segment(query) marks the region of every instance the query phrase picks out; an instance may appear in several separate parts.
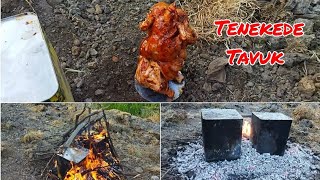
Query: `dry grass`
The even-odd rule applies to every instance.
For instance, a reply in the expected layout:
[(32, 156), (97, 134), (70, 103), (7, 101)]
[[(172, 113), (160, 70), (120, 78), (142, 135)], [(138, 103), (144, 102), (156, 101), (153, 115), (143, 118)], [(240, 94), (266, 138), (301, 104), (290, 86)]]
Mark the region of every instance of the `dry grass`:
[(156, 112), (158, 113), (154, 113), (147, 117), (147, 119), (151, 120), (153, 122), (157, 122), (155, 123), (160, 122), (160, 113)]
[(225, 19), (230, 19), (231, 21), (242, 22), (255, 22), (259, 21), (268, 23), (277, 22), (289, 17), (288, 13), (285, 9), (285, 4), (284, 0), (280, 0), (272, 2), (257, 3), (257, 0), (186, 0), (182, 3), (180, 3), (185, 10), (189, 13), (190, 22), (193, 27), (201, 39), (205, 40), (209, 42), (217, 42), (224, 41), (228, 39), (226, 36), (220, 36), (222, 37), (216, 35), (216, 28), (213, 24), (214, 20)]
[(37, 104), (39, 105), (32, 105), (30, 108), (31, 111), (34, 112), (39, 113), (37, 112), (42, 112), (46, 110), (46, 106), (42, 104)]
[(213, 25), (214, 20), (223, 19), (230, 19), (231, 21), (244, 22), (250, 22), (252, 19), (255, 13), (259, 8), (257, 5), (255, 0), (188, 0), (183, 4), (183, 8), (186, 9), (189, 14), (191, 24), (199, 36), (201, 38), (210, 41), (221, 41), (225, 40), (225, 37), (220, 37), (216, 35), (216, 29)]
[(314, 108), (309, 105), (304, 104), (300, 104), (293, 112), (293, 117), (296, 122), (298, 122), (303, 119), (307, 119), (312, 120), (315, 122), (320, 123), (320, 108)]
[(59, 120), (54, 120), (50, 122), (51, 125), (55, 127), (62, 127), (65, 123), (63, 121)]
[(271, 1), (272, 2), (259, 3), (260, 10), (259, 15), (259, 19), (266, 22), (271, 23), (280, 22), (278, 21), (288, 22), (289, 19), (292, 18), (292, 12), (286, 10), (286, 0), (273, 0), (273, 2)]
[(165, 114), (164, 112), (162, 117), (166, 117), (162, 120), (166, 122), (177, 123), (183, 123), (188, 119), (188, 115), (186, 111), (185, 110), (177, 109), (178, 110), (173, 111), (175, 110), (167, 110)]
[(43, 139), (44, 134), (40, 130), (36, 131), (34, 130), (30, 130), (28, 133), (23, 136), (21, 140), (23, 141), (21, 142), (28, 143), (29, 143), (36, 140), (40, 140)]
[(291, 52), (305, 53), (309, 52), (308, 49), (308, 48), (301, 38), (286, 38), (287, 43), (288, 45), (284, 50), (284, 52), (286, 52), (293, 53)]
[(149, 171), (159, 173), (160, 171), (160, 170), (159, 166), (151, 166), (146, 169)]

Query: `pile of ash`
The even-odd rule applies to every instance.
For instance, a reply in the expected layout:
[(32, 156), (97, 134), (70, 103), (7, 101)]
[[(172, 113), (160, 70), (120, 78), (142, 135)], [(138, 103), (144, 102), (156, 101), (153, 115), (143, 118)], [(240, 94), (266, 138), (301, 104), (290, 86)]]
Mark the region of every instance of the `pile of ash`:
[(260, 180), (272, 180), (276, 179), (281, 180), (290, 180), (317, 179), (320, 175), (320, 158), (314, 154), (310, 149), (299, 144), (288, 142), (284, 156), (279, 156), (267, 154), (259, 154), (252, 146), (251, 141), (243, 139), (241, 147), (242, 149), (242, 154), (240, 159), (231, 161), (222, 161), (209, 163), (205, 161), (203, 148), (201, 140), (179, 148), (177, 152), (177, 156), (172, 159), (171, 166), (177, 169), (181, 178), (185, 179), (206, 180), (204, 179), (217, 180), (251, 179)]

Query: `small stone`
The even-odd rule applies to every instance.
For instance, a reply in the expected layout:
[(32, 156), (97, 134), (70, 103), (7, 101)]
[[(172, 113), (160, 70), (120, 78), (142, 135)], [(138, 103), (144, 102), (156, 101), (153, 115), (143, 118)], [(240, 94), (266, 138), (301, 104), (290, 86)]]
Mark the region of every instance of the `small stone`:
[(1, 146), (1, 152), (5, 151), (10, 149), (10, 147), (7, 141), (3, 141), (2, 139)]
[(152, 175), (151, 180), (158, 180), (161, 179), (157, 176), (153, 176)]
[(216, 91), (224, 87), (221, 83), (215, 83), (211, 86), (212, 90), (212, 91)]
[(61, 68), (64, 69), (67, 67), (67, 63), (66, 62), (62, 62), (61, 64)]
[(253, 87), (254, 85), (254, 83), (250, 81), (247, 83), (248, 88), (249, 87)]
[(73, 42), (73, 43), (75, 46), (79, 46), (81, 43), (79, 39), (75, 39)]
[(310, 58), (309, 56), (301, 53), (287, 53), (285, 54), (283, 60), (284, 58), (285, 63), (284, 65), (288, 67), (292, 67), (292, 66), (300, 63), (304, 61), (308, 61)]
[(68, 60), (64, 57), (62, 57), (59, 59), (63, 62), (66, 62)]
[(316, 38), (315, 35), (316, 34), (306, 35), (306, 34), (302, 36), (297, 38), (297, 41), (298, 39), (301, 43), (307, 47), (309, 47), (312, 41)]
[(100, 0), (94, 0), (90, 3), (92, 4), (96, 4), (100, 3)]
[(119, 60), (120, 59), (116, 56), (112, 56), (112, 61), (114, 62), (118, 62)]
[(205, 91), (210, 92), (212, 90), (211, 85), (210, 83), (206, 82), (205, 84), (204, 82), (203, 88)]
[(313, 77), (313, 78), (315, 82), (320, 83), (320, 73), (316, 73)]
[[(314, 30), (320, 29), (320, 19), (317, 19), (316, 21), (316, 19), (312, 22), (314, 22)], [(319, 7), (320, 7), (320, 6), (319, 5)]]
[(105, 91), (101, 89), (99, 89), (95, 91), (95, 95), (97, 96), (102, 95), (106, 92)]
[(84, 57), (86, 56), (86, 53), (83, 51), (81, 51), (79, 57), (83, 58)]
[(295, 25), (297, 23), (304, 23), (305, 25), (303, 28), (303, 32), (306, 34), (311, 34), (313, 33), (313, 29), (314, 25), (313, 21), (307, 19), (299, 18), (294, 21)]
[(283, 97), (284, 91), (284, 89), (280, 88), (278, 88), (276, 94), (278, 97)]
[(94, 49), (89, 49), (89, 52), (91, 56), (95, 56), (99, 53)]
[(97, 64), (94, 60), (93, 62), (90, 62), (87, 64), (89, 68), (93, 68), (97, 67), (96, 63)]
[(96, 4), (95, 7), (95, 14), (101, 14), (103, 12), (99, 4)]
[(95, 8), (90, 8), (86, 9), (87, 12), (91, 14), (95, 13)]
[(311, 9), (315, 12), (315, 13), (320, 14), (320, 5), (318, 1), (318, 4)]
[(61, 3), (63, 0), (46, 0), (49, 5), (54, 6), (55, 6)]
[[(95, 48), (98, 47), (98, 43), (93, 43), (91, 47), (91, 48)], [(97, 32), (97, 31), (96, 30), (96, 32)]]
[(313, 128), (314, 126), (313, 122), (307, 119), (304, 119), (300, 120), (299, 124), (302, 128), (306, 127), (309, 128)]
[(200, 54), (200, 57), (208, 60), (213, 59), (209, 56), (211, 55), (205, 54)]
[(298, 88), (300, 92), (307, 95), (308, 96), (312, 96), (316, 90), (316, 88), (313, 80), (311, 79), (307, 76), (303, 78), (299, 81)]
[(137, 167), (136, 169), (135, 167), (135, 171), (139, 173), (143, 173), (143, 169), (141, 167)]
[(85, 102), (93, 102), (92, 98), (87, 98), (86, 97)]
[(90, 56), (90, 51), (87, 51), (86, 56), (85, 54), (85, 59), (88, 59)]
[(78, 83), (77, 81), (76, 87), (79, 88), (83, 85), (84, 82), (83, 79), (80, 79)]
[(253, 72), (252, 66), (248, 65), (241, 65), (241, 66), (245, 72), (249, 73), (247, 74), (252, 74)]
[(220, 57), (216, 58), (210, 63), (206, 72), (207, 75), (210, 75), (216, 73), (216, 72), (222, 70), (220, 69), (224, 69), (225, 65), (229, 64), (228, 63), (228, 59), (223, 57)]
[(73, 46), (71, 50), (73, 56), (75, 56), (79, 55), (81, 49), (79, 48), (81, 47)]
[(268, 74), (270, 73), (264, 72), (261, 74), (261, 76), (264, 82), (265, 80), (267, 82), (272, 80), (272, 77)]

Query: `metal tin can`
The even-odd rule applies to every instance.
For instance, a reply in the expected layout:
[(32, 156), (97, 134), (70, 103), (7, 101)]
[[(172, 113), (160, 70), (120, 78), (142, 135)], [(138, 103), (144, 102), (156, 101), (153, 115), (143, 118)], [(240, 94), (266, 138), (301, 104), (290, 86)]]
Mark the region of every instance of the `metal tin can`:
[(2, 19), (0, 31), (1, 31), (1, 81), (1, 102), (42, 102), (46, 101), (55, 102), (70, 102), (74, 101), (70, 87), (60, 66), (58, 57), (53, 47), (46, 37), (42, 30), (40, 23), (36, 14), (32, 13), (25, 13)]

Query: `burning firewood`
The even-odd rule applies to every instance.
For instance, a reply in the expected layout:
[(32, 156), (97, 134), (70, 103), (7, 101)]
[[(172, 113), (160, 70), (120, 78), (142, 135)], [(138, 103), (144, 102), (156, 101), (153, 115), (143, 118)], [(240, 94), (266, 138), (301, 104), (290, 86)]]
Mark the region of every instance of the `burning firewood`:
[(189, 25), (187, 12), (175, 6), (175, 4), (169, 4), (162, 2), (160, 2), (152, 7), (145, 20), (140, 25), (140, 30), (149, 32), (147, 36), (142, 42), (140, 48), (140, 54), (138, 58), (138, 65), (135, 76), (137, 82), (144, 87), (149, 88), (156, 92), (166, 95), (171, 98), (174, 96), (174, 91), (169, 88), (169, 81), (174, 81), (181, 83), (184, 78), (181, 73), (181, 70), (187, 55), (186, 46), (195, 43), (197, 38), (196, 34)]
[(47, 175), (47, 179), (58, 180), (121, 180), (125, 179), (122, 168), (111, 139), (109, 131), (109, 123), (103, 110), (100, 112), (95, 112), (90, 114), (77, 124), (72, 130), (68, 132), (69, 137), (59, 149), (51, 163), (51, 169)]

